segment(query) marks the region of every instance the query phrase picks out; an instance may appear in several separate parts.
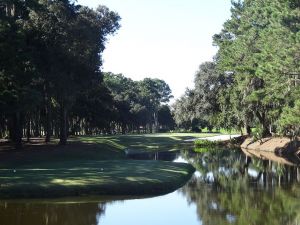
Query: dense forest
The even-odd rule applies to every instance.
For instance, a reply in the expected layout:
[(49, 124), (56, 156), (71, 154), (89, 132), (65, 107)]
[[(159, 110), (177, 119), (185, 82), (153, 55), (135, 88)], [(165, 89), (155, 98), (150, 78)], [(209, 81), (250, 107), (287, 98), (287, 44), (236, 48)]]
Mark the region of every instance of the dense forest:
[(61, 144), (66, 144), (69, 135), (81, 135), (153, 132), (170, 130), (180, 128), (187, 130), (199, 131), (203, 128), (220, 128), (240, 130), (249, 133), (255, 128), (257, 134), (262, 137), (276, 133), (295, 136), (300, 133), (300, 5), (298, 0), (254, 0), (232, 1), (231, 18), (224, 23), (222, 31), (213, 37), (213, 44), (218, 47), (218, 51), (212, 62), (202, 63), (195, 75), (195, 89), (190, 89), (170, 107), (167, 104), (172, 97), (170, 88), (164, 80), (147, 78), (140, 81), (134, 81), (122, 75), (102, 71), (102, 55), (109, 36), (115, 34), (120, 27), (120, 16), (103, 5), (92, 9), (68, 0), (53, 1), (43, 0), (5, 0), (0, 2), (0, 138), (6, 138), (15, 143), (16, 148), (22, 147), (22, 140), (34, 137), (44, 137), (47, 143), (53, 137), (59, 138)]
[(219, 127), (251, 132), (252, 128), (256, 128), (256, 134), (261, 137), (273, 134), (281, 134), (295, 136), (300, 134), (300, 2), (296, 0), (246, 0), (242, 1), (232, 1), (231, 18), (224, 23), (222, 31), (213, 37), (213, 44), (218, 47), (218, 51), (213, 61), (201, 64), (195, 76), (195, 88), (187, 90), (181, 98), (177, 100), (174, 106), (174, 117), (177, 124), (186, 129), (193, 129)]

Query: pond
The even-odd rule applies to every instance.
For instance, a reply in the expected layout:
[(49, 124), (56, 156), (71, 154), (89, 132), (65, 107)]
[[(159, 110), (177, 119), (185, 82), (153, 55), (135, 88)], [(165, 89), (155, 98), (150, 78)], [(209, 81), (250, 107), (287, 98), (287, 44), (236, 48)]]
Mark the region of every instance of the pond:
[[(134, 159), (168, 160), (172, 161), (189, 162), (197, 169), (192, 178), (186, 185), (174, 192), (162, 196), (139, 198), (121, 196), (112, 198), (107, 196), (97, 197), (75, 198), (52, 200), (24, 200), (16, 201), (10, 200), (0, 201), (0, 225), (115, 225), (120, 224), (124, 225), (177, 224), (202, 225), (243, 224), (255, 224), (259, 225), (268, 224), (275, 225), (300, 224), (300, 164), (294, 157), (292, 161), (287, 158), (276, 156), (264, 156), (239, 150), (204, 150), (197, 153), (191, 150), (187, 150), (175, 152), (165, 152), (149, 154), (138, 154), (129, 156)], [(279, 162), (276, 157), (284, 160)]]

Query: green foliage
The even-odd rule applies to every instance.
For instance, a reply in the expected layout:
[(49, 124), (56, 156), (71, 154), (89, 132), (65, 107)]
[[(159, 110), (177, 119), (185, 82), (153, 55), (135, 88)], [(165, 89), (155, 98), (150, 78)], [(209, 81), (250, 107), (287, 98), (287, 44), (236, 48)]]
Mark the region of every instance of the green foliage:
[(298, 119), (296, 101), (299, 97), (300, 72), (299, 55), (300, 44), (299, 33), (300, 9), (295, 1), (268, 0), (264, 1), (258, 0), (247, 0), (243, 1), (232, 1), (231, 18), (224, 23), (222, 31), (213, 37), (214, 43), (219, 49), (214, 62), (202, 63), (195, 77), (195, 90), (188, 90), (174, 105), (174, 117), (178, 127), (191, 128), (196, 124), (200, 127), (203, 120), (211, 125), (228, 129), (242, 130), (243, 126), (248, 130), (256, 125), (261, 129), (260, 137), (271, 135), (270, 126), (274, 133), (280, 129), (286, 133), (291, 133), (295, 134), (299, 132)]
[(291, 135), (294, 136), (300, 134), (300, 101), (298, 98), (295, 102), (295, 103), (294, 107), (289, 107), (287, 106), (284, 108), (279, 121), (280, 126), (282, 130), (282, 132), (291, 132), (290, 136)]
[(197, 127), (203, 128), (208, 127), (212, 128), (216, 125), (215, 116), (220, 112), (220, 108), (219, 104), (217, 100), (219, 91), (222, 85), (226, 85), (228, 81), (225, 77), (216, 70), (216, 64), (213, 62), (205, 62), (199, 66), (199, 70), (196, 72), (195, 79), (195, 89), (191, 90), (188, 89), (182, 97), (175, 102), (174, 107), (174, 116), (177, 126), (193, 130)]
[(259, 125), (257, 126), (256, 127), (255, 131), (252, 132), (252, 134), (254, 141), (257, 141), (262, 139), (263, 137), (263, 130)]
[[(108, 35), (113, 34), (120, 27), (119, 22), (120, 18), (118, 14), (111, 11), (105, 6), (99, 6), (96, 10), (77, 5), (72, 1), (59, 1), (31, 0), (27, 1), (15, 0), (13, 1), (1, 1), (0, 8), (0, 118), (5, 118), (0, 125), (0, 136), (8, 132), (11, 139), (16, 143), (16, 147), (20, 147), (23, 134), (22, 130), (26, 125), (28, 139), (33, 133), (37, 135), (44, 130), (49, 141), (51, 134), (60, 135), (61, 143), (65, 145), (68, 132), (68, 122), (77, 120), (76, 124), (71, 124), (69, 128), (81, 124), (88, 126), (93, 123), (97, 127), (107, 127), (106, 123), (96, 118), (99, 109), (98, 117), (110, 110), (101, 110), (101, 105), (106, 107), (110, 100), (105, 89), (101, 86), (102, 78), (100, 70), (102, 64), (101, 55), (105, 47)], [(80, 101), (82, 108), (78, 107)], [(95, 128), (89, 127), (89, 131)]]
[(168, 125), (168, 126), (172, 127), (172, 119), (168, 105), (164, 107), (162, 104), (168, 102), (172, 96), (171, 95), (171, 91), (168, 85), (163, 80), (147, 78), (141, 81), (134, 81), (129, 78), (127, 78), (120, 74), (104, 73), (104, 82), (107, 88), (111, 91), (114, 101), (114, 105), (117, 111), (116, 116), (112, 121), (116, 123), (115, 130), (118, 130), (118, 124), (121, 128), (121, 132), (126, 133), (133, 130), (139, 131), (141, 126), (144, 128), (149, 127), (151, 132), (153, 125), (158, 132), (158, 123), (162, 126)]
[(193, 150), (195, 151), (193, 152), (200, 153), (211, 153), (215, 151), (216, 151), (220, 150), (215, 148), (216, 146), (200, 147), (196, 146)]
[(199, 140), (195, 140), (194, 143), (195, 147), (200, 148), (204, 147), (211, 148), (215, 147), (221, 144), (221, 142), (217, 141), (204, 140), (198, 139)]
[(163, 128), (166, 131), (174, 130), (175, 126), (175, 122), (172, 115), (170, 107), (167, 105), (161, 105), (158, 111), (158, 122)]

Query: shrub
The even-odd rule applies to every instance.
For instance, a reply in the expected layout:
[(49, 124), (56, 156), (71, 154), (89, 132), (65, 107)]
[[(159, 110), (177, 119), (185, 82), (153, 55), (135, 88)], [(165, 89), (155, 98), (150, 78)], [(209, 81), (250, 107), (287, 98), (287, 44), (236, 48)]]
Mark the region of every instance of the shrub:
[(194, 143), (195, 147), (199, 148), (214, 147), (219, 145), (221, 143), (217, 141), (201, 140), (195, 140)]

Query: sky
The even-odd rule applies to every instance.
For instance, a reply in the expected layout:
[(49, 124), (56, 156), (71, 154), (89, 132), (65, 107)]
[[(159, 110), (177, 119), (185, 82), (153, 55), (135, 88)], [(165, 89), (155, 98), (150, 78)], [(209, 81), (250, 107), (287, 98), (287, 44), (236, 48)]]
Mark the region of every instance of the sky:
[(103, 66), (102, 70), (106, 72), (121, 73), (125, 76), (135, 80), (141, 80), (146, 77), (162, 79), (170, 86), (175, 99), (183, 95), (187, 87), (193, 88), (194, 76), (200, 64), (206, 61), (212, 60), (217, 51), (217, 47), (212, 45), (212, 36), (221, 31), (223, 23), (230, 18), (230, 14), (231, 0), (78, 0), (78, 4), (84, 5), (94, 8), (100, 5), (105, 5), (111, 10), (117, 12), (121, 18), (121, 28), (114, 35), (109, 37), (106, 49), (103, 53)]

